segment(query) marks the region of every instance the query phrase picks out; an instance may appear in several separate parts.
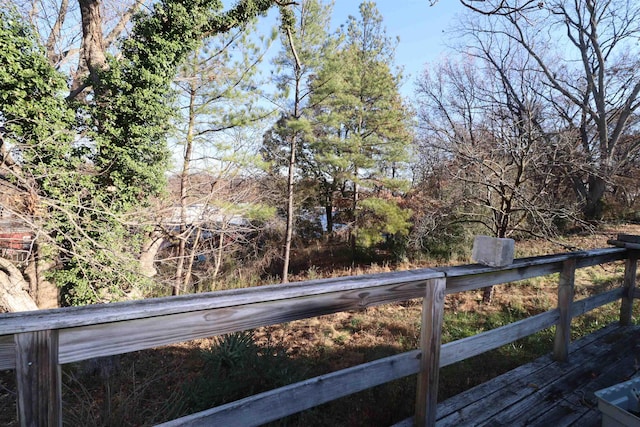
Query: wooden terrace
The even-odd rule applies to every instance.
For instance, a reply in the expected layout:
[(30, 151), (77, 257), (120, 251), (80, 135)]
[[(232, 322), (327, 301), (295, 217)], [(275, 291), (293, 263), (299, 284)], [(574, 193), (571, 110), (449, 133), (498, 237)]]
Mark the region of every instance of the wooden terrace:
[[(496, 378), (438, 404), (436, 425), (441, 426), (552, 426), (556, 427), (569, 426), (583, 427), (600, 426), (602, 418), (594, 392), (628, 380), (638, 375), (640, 364), (640, 326), (621, 326), (612, 324), (571, 344), (567, 362), (556, 362), (551, 355), (544, 356), (527, 365), (523, 365)], [(410, 421), (399, 425), (413, 425)]]
[[(636, 268), (640, 245), (636, 236), (620, 236), (616, 247), (513, 260), (513, 264), (500, 268), (472, 265), (348, 277), (110, 304), (6, 314), (0, 315), (0, 369), (16, 370), (18, 419), (22, 426), (62, 426), (61, 365), (99, 357), (119, 354), (323, 315), (419, 298), (423, 300), (419, 348), (292, 384), (167, 422), (162, 426), (253, 426), (260, 425), (399, 378), (416, 375), (415, 416), (396, 425), (546, 425), (598, 425), (601, 419), (592, 392), (625, 380), (637, 374), (640, 351), (640, 330), (632, 321), (634, 299), (640, 296), (636, 284)], [(445, 295), (547, 275), (559, 272), (557, 308), (498, 328), (441, 345)], [(439, 369), (499, 347), (554, 326), (555, 338), (551, 354), (438, 404)], [(575, 269), (623, 261), (626, 269), (617, 286), (580, 300), (574, 300)], [(571, 342), (571, 320), (596, 308), (620, 300), (620, 323), (605, 328), (576, 342)]]

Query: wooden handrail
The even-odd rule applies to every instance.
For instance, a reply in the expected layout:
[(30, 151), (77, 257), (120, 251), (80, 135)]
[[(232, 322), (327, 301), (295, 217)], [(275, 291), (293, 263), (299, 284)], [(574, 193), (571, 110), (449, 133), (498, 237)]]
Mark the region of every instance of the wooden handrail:
[[(607, 248), (563, 254), (517, 259), (511, 265), (499, 268), (471, 265), (347, 277), (120, 303), (6, 314), (0, 315), (0, 369), (15, 369), (18, 382), (18, 403), (22, 425), (40, 421), (48, 425), (60, 425), (60, 364), (123, 353), (300, 319), (423, 297), (423, 334), (420, 350), (390, 357), (250, 397), (241, 401), (173, 421), (166, 425), (196, 425), (204, 420), (244, 419), (246, 426), (268, 421), (249, 412), (238, 419), (240, 409), (274, 406), (269, 403), (287, 396), (305, 394), (305, 399), (288, 399), (293, 403), (270, 411), (271, 421), (345, 395), (412, 374), (419, 373), (418, 395), (416, 401), (416, 421), (422, 425), (434, 425), (438, 368), (490, 350), (557, 324), (554, 353), (558, 359), (566, 358), (569, 343), (571, 318), (609, 302), (622, 299), (621, 323), (630, 315), (633, 299), (637, 294), (635, 283), (637, 253), (627, 248)], [(487, 332), (442, 345), (440, 338), (443, 295), (536, 277), (560, 272), (558, 308)], [(573, 301), (573, 273), (575, 269), (626, 259), (626, 270), (622, 287), (578, 301)]]
[[(229, 308), (251, 304), (288, 300), (305, 297), (321, 296), (326, 294), (347, 293), (359, 298), (359, 304), (375, 303), (371, 298), (376, 298), (379, 304), (423, 297), (425, 281), (433, 278), (444, 277), (444, 273), (433, 269), (419, 269), (417, 270), (343, 277), (229, 290), (113, 303), (23, 312), (0, 314), (0, 335), (41, 330), (45, 324), (52, 329), (60, 329), (148, 318), (222, 308)], [(386, 292), (386, 297), (380, 296)]]
[(458, 266), (335, 278), (221, 291), (114, 303), (14, 313), (0, 314), (0, 336), (22, 332), (42, 330), (43, 323), (52, 329), (60, 329), (183, 313), (243, 305), (249, 302), (258, 303), (319, 295), (341, 291), (367, 290), (381, 286), (389, 289), (402, 284), (403, 292), (389, 292), (390, 298), (381, 300), (379, 304), (387, 303), (422, 297), (422, 287), (412, 285), (432, 278), (447, 277), (447, 290), (448, 294), (560, 272), (564, 261), (574, 257), (577, 261), (576, 268), (580, 268), (625, 259), (628, 250), (623, 248), (606, 248), (555, 255), (516, 259), (511, 265), (499, 268), (476, 265)]

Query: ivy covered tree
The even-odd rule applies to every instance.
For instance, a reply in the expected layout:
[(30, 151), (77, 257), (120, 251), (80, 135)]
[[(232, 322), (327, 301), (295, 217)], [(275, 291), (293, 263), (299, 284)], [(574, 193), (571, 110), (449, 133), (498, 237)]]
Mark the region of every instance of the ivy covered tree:
[(81, 304), (122, 298), (141, 283), (136, 259), (140, 256), (144, 232), (136, 218), (137, 213), (164, 189), (169, 156), (166, 142), (169, 120), (173, 113), (171, 84), (181, 63), (206, 38), (241, 25), (279, 2), (272, 0), (244, 0), (225, 12), (219, 0), (165, 0), (134, 16), (130, 35), (122, 40), (117, 56), (108, 54), (100, 20), (100, 3), (92, 0), (80, 0), (83, 37), (81, 62), (87, 69), (80, 79), (69, 79), (54, 69), (43, 47), (38, 44), (33, 30), (17, 13), (3, 10), (0, 24), (3, 49), (0, 55), (0, 116), (2, 123), (0, 146), (0, 177), (31, 202), (29, 212), (16, 205), (11, 208), (32, 225), (37, 236), (38, 251), (34, 253), (33, 265), (46, 266), (46, 270), (34, 275), (36, 281), (48, 276), (62, 289), (64, 304)]
[[(64, 77), (49, 65), (41, 47), (35, 41), (31, 29), (23, 23), (18, 15), (11, 11), (0, 11), (0, 43), (3, 47), (0, 57), (0, 176), (4, 193), (14, 195), (13, 212), (33, 224), (39, 223), (42, 210), (46, 208), (40, 200), (40, 191), (57, 193), (60, 198), (62, 190), (75, 191), (87, 182), (77, 182), (73, 177), (74, 162), (66, 159), (73, 159), (73, 133), (69, 131), (74, 122), (73, 112), (62, 98), (56, 95), (66, 88)], [(36, 305), (25, 292), (34, 288), (17, 268), (8, 262), (3, 262), (0, 268), (0, 301), (4, 308), (14, 310), (33, 309)], [(18, 301), (11, 298), (11, 294), (24, 296)], [(45, 235), (52, 244), (58, 237)], [(65, 211), (59, 210), (56, 216), (63, 217)], [(4, 211), (10, 210), (11, 206), (3, 206)]]

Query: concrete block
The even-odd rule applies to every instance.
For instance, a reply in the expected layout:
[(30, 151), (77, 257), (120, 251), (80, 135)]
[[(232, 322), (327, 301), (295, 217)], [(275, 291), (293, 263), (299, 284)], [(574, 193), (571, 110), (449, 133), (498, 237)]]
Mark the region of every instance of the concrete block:
[(475, 262), (486, 265), (496, 267), (501, 267), (509, 265), (513, 263), (515, 244), (514, 239), (504, 238), (495, 238), (481, 235), (475, 237), (473, 247), (472, 258)]

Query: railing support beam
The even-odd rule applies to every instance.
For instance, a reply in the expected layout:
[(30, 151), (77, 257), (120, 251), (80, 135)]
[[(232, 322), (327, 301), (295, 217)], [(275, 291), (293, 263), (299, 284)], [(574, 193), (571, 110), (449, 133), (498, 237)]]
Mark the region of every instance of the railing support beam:
[(624, 326), (632, 325), (633, 301), (636, 288), (636, 277), (638, 253), (634, 251), (628, 255), (630, 256), (625, 261), (625, 270), (623, 282), (623, 295), (621, 303), (620, 318), (620, 324)]
[(575, 273), (576, 267), (576, 259), (572, 258), (564, 261), (560, 277), (558, 289), (558, 301), (559, 319), (556, 328), (554, 343), (553, 356), (555, 360), (563, 362), (568, 360), (569, 347), (571, 340), (571, 307), (573, 302), (574, 296)]
[(415, 426), (435, 426), (436, 416), (438, 383), (439, 377), (439, 365), (445, 293), (446, 287), (446, 279), (442, 278), (431, 279), (427, 284), (426, 293), (423, 303), (422, 314), (421, 339), (420, 344), (422, 348), (420, 370), (418, 377), (415, 420)]
[(16, 353), (16, 373), (18, 397), (17, 401), (19, 422), (22, 427), (62, 427), (61, 371), (58, 362), (58, 330), (44, 330), (15, 335)]

